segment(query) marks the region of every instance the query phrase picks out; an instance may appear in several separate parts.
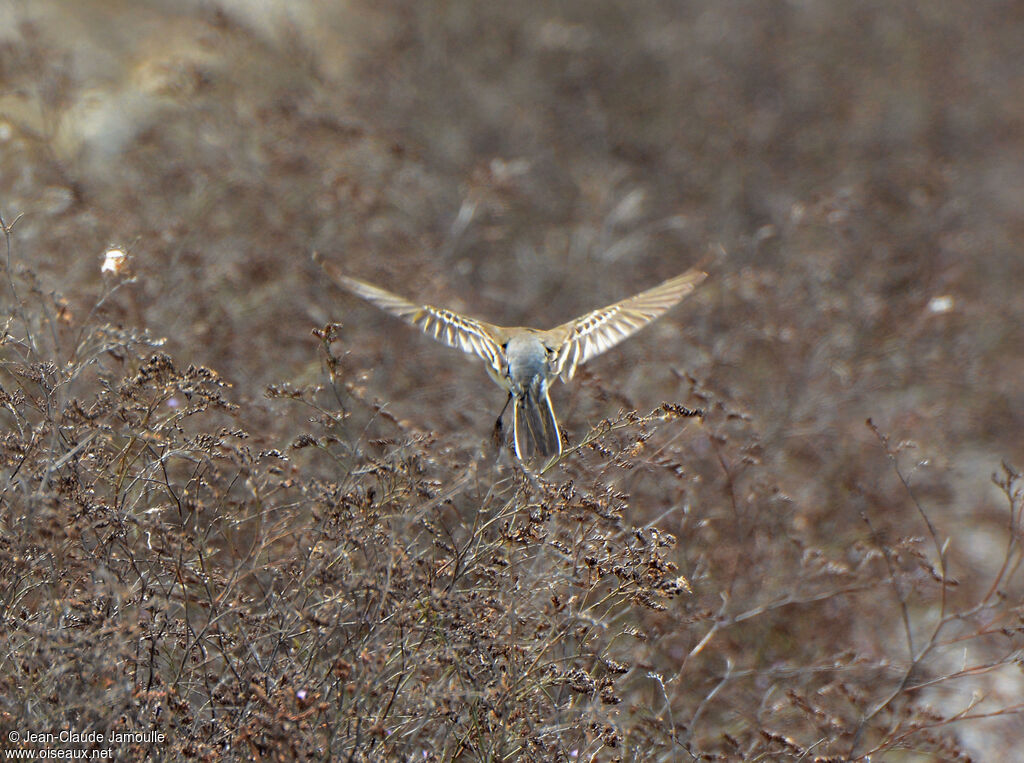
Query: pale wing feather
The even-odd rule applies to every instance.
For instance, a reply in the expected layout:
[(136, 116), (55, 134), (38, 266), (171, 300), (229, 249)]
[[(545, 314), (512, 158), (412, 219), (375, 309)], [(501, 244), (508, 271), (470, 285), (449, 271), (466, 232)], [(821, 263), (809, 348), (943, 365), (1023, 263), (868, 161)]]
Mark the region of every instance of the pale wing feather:
[(340, 286), (419, 329), (429, 336), (447, 345), (482, 358), (500, 375), (503, 371), (502, 351), (494, 336), (498, 328), (443, 308), (426, 305), (418, 305), (384, 289), (345, 275), (326, 262), (318, 258), (318, 262), (328, 275)]
[(553, 330), (552, 334), (567, 332), (566, 337), (558, 349), (553, 365), (554, 372), (559, 374), (564, 382), (571, 379), (578, 366), (616, 345), (661, 315), (691, 293), (699, 283), (706, 278), (706, 273), (698, 270), (691, 270), (650, 289), (609, 306), (588, 313)]

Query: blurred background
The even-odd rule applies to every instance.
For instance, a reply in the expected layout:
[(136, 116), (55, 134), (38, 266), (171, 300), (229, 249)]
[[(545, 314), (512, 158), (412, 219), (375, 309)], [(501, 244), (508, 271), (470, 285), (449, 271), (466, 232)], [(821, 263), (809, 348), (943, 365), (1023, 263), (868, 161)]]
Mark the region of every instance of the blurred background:
[[(37, 272), (41, 291), (58, 293), (72, 315), (88, 313), (110, 284), (100, 267), (111, 245), (126, 250), (135, 280), (102, 304), (103, 320), (158, 334), (177, 363), (209, 365), (230, 382), (239, 417), (261, 447), (278, 447), (303, 430), (303, 418), (277, 415), (266, 385), (316, 383), (324, 371), (313, 328), (338, 320), (337, 350), (345, 368), (398, 418), (456, 448), (475, 448), (488, 437), (504, 398), (477, 363), (439, 346), (330, 285), (309, 258), (318, 250), (347, 272), (405, 295), (505, 325), (552, 326), (700, 264), (711, 276), (687, 302), (633, 340), (588, 365), (578, 381), (555, 389), (555, 404), (571, 440), (624, 407), (648, 411), (666, 401), (693, 405), (695, 385), (743, 415), (758, 447), (750, 452), (781, 492), (788, 531), (842, 545), (866, 534), (860, 510), (912, 526), (917, 519), (867, 418), (899, 448), (903, 467), (966, 576), (989, 582), (1005, 558), (1006, 503), (990, 480), (1002, 463), (1024, 465), (1024, 45), (1024, 5), (1000, 2), (747, 2), (642, 0), (491, 3), (329, 0), (107, 1), (1, 0), (0, 13), (0, 214), (15, 225), (11, 260)], [(684, 432), (698, 475), (713, 449), (699, 425)]]

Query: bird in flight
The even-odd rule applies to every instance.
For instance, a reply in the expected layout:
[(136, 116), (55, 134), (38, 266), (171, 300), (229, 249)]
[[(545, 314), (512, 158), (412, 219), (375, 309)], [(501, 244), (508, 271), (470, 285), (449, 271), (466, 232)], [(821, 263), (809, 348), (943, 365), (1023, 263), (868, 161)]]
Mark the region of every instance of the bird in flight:
[(529, 462), (538, 456), (552, 461), (560, 455), (562, 448), (559, 428), (549, 396), (549, 385), (557, 376), (567, 383), (580, 365), (616, 345), (670, 309), (691, 293), (708, 275), (698, 269), (692, 269), (643, 292), (545, 331), (526, 327), (502, 327), (461, 315), (445, 308), (416, 304), (386, 290), (343, 274), (316, 252), (314, 258), (332, 280), (341, 287), (415, 327), (442, 343), (482, 358), (492, 379), (509, 392), (509, 399), (513, 402), (514, 440), (515, 452), (520, 461)]

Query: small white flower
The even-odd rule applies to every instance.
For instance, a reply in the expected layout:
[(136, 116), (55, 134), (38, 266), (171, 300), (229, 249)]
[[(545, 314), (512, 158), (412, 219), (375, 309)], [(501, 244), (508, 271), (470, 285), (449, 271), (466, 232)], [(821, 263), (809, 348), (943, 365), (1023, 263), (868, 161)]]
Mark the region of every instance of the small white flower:
[(954, 297), (950, 295), (935, 296), (930, 299), (927, 308), (930, 313), (943, 313), (950, 312), (954, 306)]
[(127, 263), (127, 256), (125, 252), (116, 248), (112, 248), (105, 253), (103, 263), (101, 267), (101, 273), (111, 273), (115, 275), (120, 274), (124, 269)]

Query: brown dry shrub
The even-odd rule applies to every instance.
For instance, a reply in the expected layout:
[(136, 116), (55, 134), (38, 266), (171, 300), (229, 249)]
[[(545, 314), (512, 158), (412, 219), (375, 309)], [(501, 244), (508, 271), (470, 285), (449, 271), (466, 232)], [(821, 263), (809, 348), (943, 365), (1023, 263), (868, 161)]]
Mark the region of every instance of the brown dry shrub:
[[(8, 267), (5, 275), (13, 309), (2, 344), (2, 493), (0, 704), (3, 729), (160, 732), (165, 740), (122, 745), (121, 756), (152, 759), (547, 760), (857, 760), (908, 749), (930, 759), (966, 759), (953, 724), (1017, 711), (1019, 705), (944, 701), (973, 678), (1015, 665), (1020, 642), (1019, 576), (1022, 480), (1009, 466), (998, 480), (1008, 505), (1005, 559), (997, 579), (980, 588), (955, 581), (943, 539), (900, 467), (901, 449), (876, 429), (879, 454), (890, 458), (918, 522), (908, 535), (859, 499), (862, 531), (853, 543), (826, 546), (800, 523), (762, 456), (763, 447), (748, 414), (687, 375), (680, 376), (690, 408), (669, 401), (646, 416), (626, 411), (579, 437), (555, 469), (538, 476), (511, 463), (506, 447), (471, 448), (396, 419), (360, 385), (360, 372), (333, 353), (338, 327), (320, 329), (323, 382), (304, 388), (282, 383), (266, 391), (275, 409), (302, 433), (255, 450), (230, 389), (211, 368), (181, 367), (150, 334), (104, 324), (101, 310), (73, 316), (22, 267)], [(586, 373), (584, 386), (608, 399), (601, 377)]]

